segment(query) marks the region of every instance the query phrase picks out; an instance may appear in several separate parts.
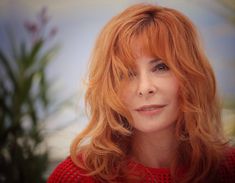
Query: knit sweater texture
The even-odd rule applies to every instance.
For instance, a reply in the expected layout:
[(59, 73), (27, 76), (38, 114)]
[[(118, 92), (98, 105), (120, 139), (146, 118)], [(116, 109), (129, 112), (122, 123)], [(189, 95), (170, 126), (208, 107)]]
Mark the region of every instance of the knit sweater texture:
[[(93, 178), (89, 176), (85, 176), (83, 171), (78, 167), (74, 164), (70, 157), (68, 157), (58, 165), (49, 177), (47, 183), (98, 183)], [(145, 172), (146, 174), (141, 182), (142, 183), (172, 183), (172, 179), (171, 175), (170, 170), (169, 168), (155, 168), (147, 167), (139, 163), (132, 161), (130, 165), (136, 169), (134, 170)], [(218, 172), (218, 178), (215, 182), (222, 183), (235, 183), (235, 148), (233, 148), (227, 153), (225, 158), (223, 162), (222, 162)]]

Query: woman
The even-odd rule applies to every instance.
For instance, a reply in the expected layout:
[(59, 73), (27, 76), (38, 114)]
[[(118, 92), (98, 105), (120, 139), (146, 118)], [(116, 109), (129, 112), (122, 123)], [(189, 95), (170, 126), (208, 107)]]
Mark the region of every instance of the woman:
[(77, 136), (71, 147), (71, 155), (56, 168), (48, 180), (49, 183), (56, 182), (157, 182), (161, 183), (176, 182), (188, 183), (209, 182), (233, 182), (235, 178), (235, 150), (228, 146), (222, 132), (220, 111), (214, 73), (200, 44), (196, 29), (190, 20), (179, 12), (173, 9), (149, 4), (138, 4), (128, 8), (113, 18), (103, 29), (98, 38), (92, 54), (89, 73), (88, 87), (86, 93), (86, 101), (90, 116), (90, 122), (84, 131)]

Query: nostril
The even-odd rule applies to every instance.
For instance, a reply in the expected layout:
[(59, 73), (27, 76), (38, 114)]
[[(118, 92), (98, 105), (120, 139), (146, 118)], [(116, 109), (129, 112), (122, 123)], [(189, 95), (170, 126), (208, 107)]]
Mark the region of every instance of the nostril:
[(144, 94), (141, 92), (138, 93), (140, 97), (141, 96)]
[(140, 91), (138, 91), (138, 95), (141, 96), (147, 95), (145, 96), (150, 95), (154, 95), (156, 91), (156, 89), (154, 88), (148, 88), (148, 89)]

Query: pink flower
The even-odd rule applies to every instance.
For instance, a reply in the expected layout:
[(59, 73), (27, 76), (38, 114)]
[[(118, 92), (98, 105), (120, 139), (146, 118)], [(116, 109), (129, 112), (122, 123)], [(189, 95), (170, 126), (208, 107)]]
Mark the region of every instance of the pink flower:
[(34, 34), (38, 32), (38, 25), (36, 23), (28, 21), (27, 20), (24, 24), (24, 26), (29, 33)]
[(42, 25), (44, 25), (48, 23), (49, 19), (47, 12), (47, 7), (43, 7), (41, 11), (39, 13), (39, 20)]

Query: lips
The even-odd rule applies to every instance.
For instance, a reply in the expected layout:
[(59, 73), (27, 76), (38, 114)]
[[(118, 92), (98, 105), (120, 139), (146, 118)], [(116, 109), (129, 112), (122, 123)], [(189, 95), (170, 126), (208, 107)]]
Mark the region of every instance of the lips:
[(163, 110), (166, 105), (146, 105), (142, 106), (136, 109), (136, 110), (140, 115), (147, 116), (152, 116), (150, 117), (157, 115), (159, 115)]
[(142, 112), (143, 110), (143, 112), (146, 111), (146, 112), (149, 111), (153, 111), (158, 110), (166, 106), (167, 105), (146, 105), (142, 106), (136, 109), (136, 111)]

